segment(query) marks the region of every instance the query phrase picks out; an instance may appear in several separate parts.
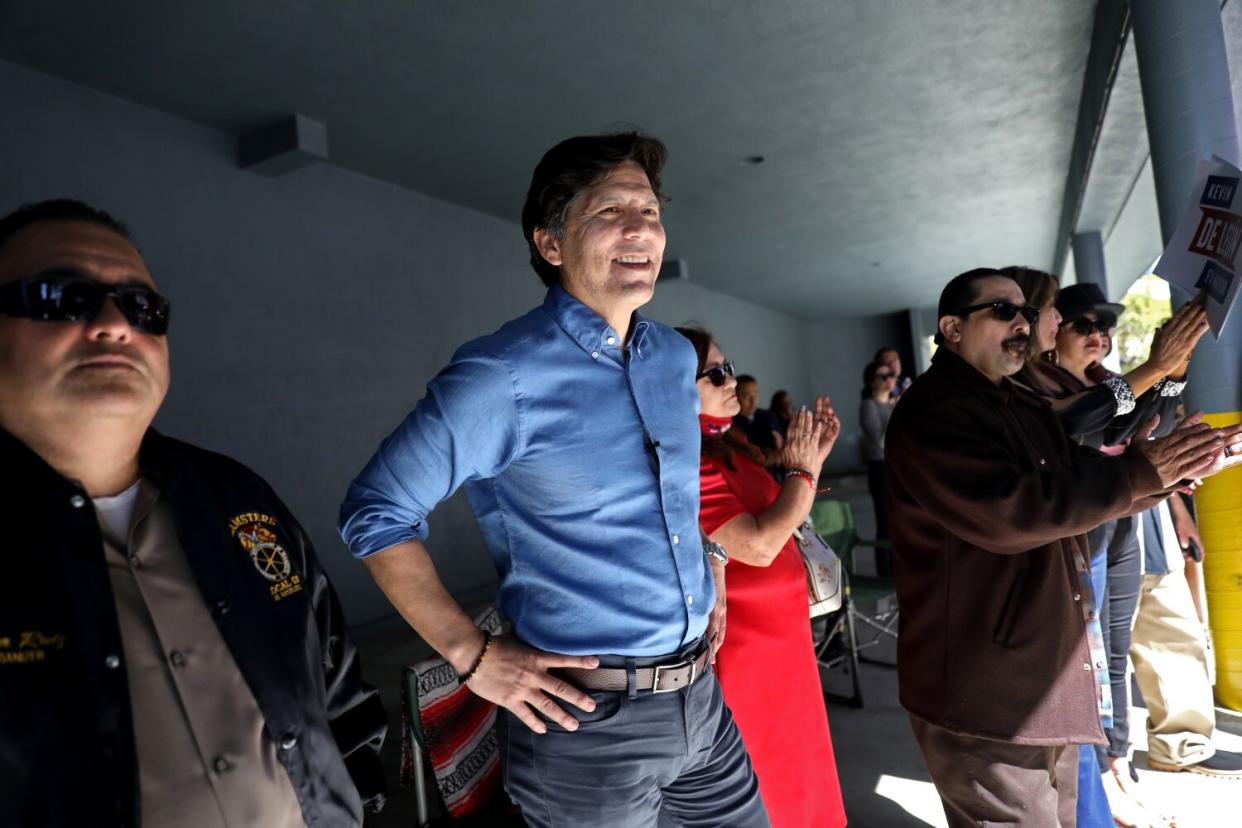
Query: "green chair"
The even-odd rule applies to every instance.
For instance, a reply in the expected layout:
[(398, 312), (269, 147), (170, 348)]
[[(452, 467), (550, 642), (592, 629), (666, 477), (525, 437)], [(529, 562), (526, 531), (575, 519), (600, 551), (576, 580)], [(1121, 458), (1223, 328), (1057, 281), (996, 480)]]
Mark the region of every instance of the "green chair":
[[(841, 613), (843, 617), (825, 631), (817, 631), (817, 654), (824, 668), (834, 668), (842, 663), (853, 678), (854, 695), (845, 697), (828, 694), (831, 699), (862, 706), (862, 696), (857, 673), (857, 663), (863, 662), (892, 667), (896, 666), (894, 662), (868, 657), (865, 651), (876, 646), (888, 638), (895, 640), (897, 636), (898, 612), (893, 578), (858, 575), (854, 553), (859, 546), (891, 550), (890, 542), (862, 539), (858, 537), (850, 504), (846, 501), (826, 499), (815, 502), (810, 513), (815, 530), (831, 545), (841, 560), (846, 579), (846, 596)], [(861, 629), (867, 633), (863, 641), (856, 633)]]

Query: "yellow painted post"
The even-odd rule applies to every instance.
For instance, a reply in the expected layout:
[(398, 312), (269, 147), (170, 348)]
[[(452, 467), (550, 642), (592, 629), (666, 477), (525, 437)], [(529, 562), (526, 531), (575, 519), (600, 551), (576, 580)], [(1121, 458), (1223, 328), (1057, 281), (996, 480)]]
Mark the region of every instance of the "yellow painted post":
[[(1218, 703), (1227, 708), (1242, 711), (1242, 466), (1209, 478), (1195, 494), (1196, 513), (1205, 551), (1204, 572), (1210, 625), (1213, 637), (1217, 675), (1216, 694)], [(1205, 421), (1216, 427), (1242, 422), (1242, 412), (1206, 415)]]

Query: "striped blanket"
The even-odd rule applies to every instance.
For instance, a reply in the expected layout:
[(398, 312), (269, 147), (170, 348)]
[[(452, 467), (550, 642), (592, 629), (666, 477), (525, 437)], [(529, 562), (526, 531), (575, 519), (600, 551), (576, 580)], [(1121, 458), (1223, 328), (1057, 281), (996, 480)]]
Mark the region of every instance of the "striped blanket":
[[(500, 789), (500, 762), (495, 724), (497, 712), (495, 705), (475, 695), (464, 685), (460, 684), (455, 670), (443, 659), (435, 657), (408, 668), (416, 674), (417, 722), (405, 721), (401, 780), (404, 785), (413, 784), (413, 772), (411, 732), (416, 733), (433, 770), (438, 790), (446, 810), (454, 819), (478, 813), (494, 803)], [(501, 633), (501, 619), (492, 607), (476, 619), (477, 626), (494, 634)], [(410, 682), (402, 681), (402, 717), (409, 717), (411, 709), (408, 697)]]

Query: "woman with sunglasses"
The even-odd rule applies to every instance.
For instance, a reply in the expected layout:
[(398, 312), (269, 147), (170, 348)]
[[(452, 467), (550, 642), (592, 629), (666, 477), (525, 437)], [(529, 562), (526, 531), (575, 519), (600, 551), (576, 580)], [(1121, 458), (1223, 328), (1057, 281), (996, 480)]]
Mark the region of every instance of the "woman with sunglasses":
[(840, 423), (827, 398), (818, 398), (813, 410), (794, 411), (782, 450), (783, 481), (779, 483), (764, 469), (763, 455), (730, 425), (739, 409), (733, 368), (705, 330), (677, 328), (693, 344), (698, 358), (696, 377), (701, 403), (702, 452), (700, 522), (709, 539), (723, 546), (731, 559), (725, 569), (729, 632), (717, 656), (716, 669), (723, 693), (745, 741), (773, 827), (835, 828), (846, 824), (809, 623), (806, 572), (792, 534), (810, 512), (820, 471), (840, 432)]
[[(896, 373), (887, 363), (873, 362), (864, 369), (862, 396), (859, 412), (859, 418), (863, 435), (863, 453), (867, 466), (868, 488), (873, 503), (876, 522), (876, 539), (888, 540), (889, 536), (887, 518), (887, 489), (884, 458), (884, 437), (896, 400), (894, 396), (898, 378)], [(884, 577), (891, 574), (891, 551), (876, 549), (877, 574)]]

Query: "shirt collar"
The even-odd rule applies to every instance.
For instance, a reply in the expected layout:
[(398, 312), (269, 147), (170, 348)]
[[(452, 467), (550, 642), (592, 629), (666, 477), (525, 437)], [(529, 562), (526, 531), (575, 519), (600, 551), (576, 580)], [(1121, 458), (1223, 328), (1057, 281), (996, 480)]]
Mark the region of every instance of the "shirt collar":
[[(549, 288), (542, 307), (564, 331), (586, 352), (594, 359), (605, 353), (619, 355), (623, 346), (620, 335), (607, 324), (599, 315), (572, 296), (557, 283)], [(635, 356), (643, 358), (643, 345), (651, 323), (635, 310), (632, 317), (630, 346)]]

